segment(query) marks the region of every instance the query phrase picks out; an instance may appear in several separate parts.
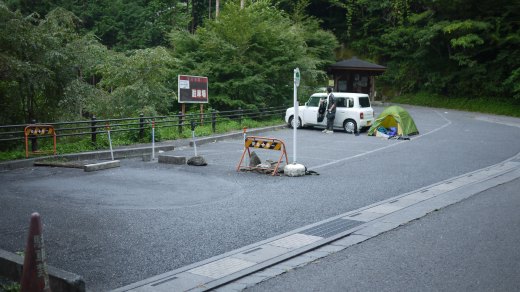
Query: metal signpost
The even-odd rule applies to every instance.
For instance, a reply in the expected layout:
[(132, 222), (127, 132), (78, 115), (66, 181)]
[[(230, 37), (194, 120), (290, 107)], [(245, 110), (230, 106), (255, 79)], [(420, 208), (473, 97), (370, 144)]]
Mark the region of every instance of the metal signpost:
[(297, 88), (300, 84), (300, 72), (299, 68), (295, 68), (297, 69), (294, 69), (294, 108), (293, 129), (293, 164), (296, 164), (297, 160), (297, 131), (299, 120), (299, 104), (297, 98)]
[(284, 175), (294, 177), (300, 176), (304, 176), (307, 168), (303, 165), (297, 163), (297, 130), (299, 122), (299, 106), (297, 98), (297, 88), (300, 84), (300, 71), (297, 67), (294, 71), (294, 105), (293, 130), (293, 150), (294, 154), (293, 159), (293, 163), (289, 164), (284, 167)]
[(195, 137), (195, 129), (196, 125), (195, 121), (192, 120), (191, 122), (192, 138), (193, 143), (194, 151), (195, 156), (198, 156), (197, 151), (197, 149)]
[(155, 160), (155, 119), (153, 119), (152, 122), (152, 160)]
[(112, 142), (110, 134), (110, 126), (108, 122), (107, 121), (106, 126), (107, 133), (110, 149), (111, 158), (112, 162), (114, 160), (114, 156), (113, 151)]

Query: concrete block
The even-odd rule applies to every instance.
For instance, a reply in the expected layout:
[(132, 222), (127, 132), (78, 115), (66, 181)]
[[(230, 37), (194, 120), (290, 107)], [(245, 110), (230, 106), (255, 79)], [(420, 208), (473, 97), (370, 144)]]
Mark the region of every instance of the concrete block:
[(243, 290), (247, 288), (247, 285), (233, 282), (234, 283), (227, 284), (223, 286), (216, 289), (215, 291), (218, 292), (238, 292)]
[(323, 246), (315, 250), (318, 251), (322, 251), (326, 252), (330, 254), (338, 252), (343, 250), (347, 247), (345, 246), (336, 245), (332, 244), (328, 244), (328, 245)]
[(113, 160), (115, 161), (110, 161), (98, 163), (90, 164), (85, 165), (83, 168), (85, 172), (89, 172), (107, 169), (113, 168), (120, 167), (120, 161), (118, 160)]
[(376, 213), (364, 211), (363, 211), (344, 217), (343, 218), (343, 219), (354, 220), (358, 221), (365, 222), (371, 221), (381, 217), (385, 215), (385, 214), (380, 213)]
[(160, 279), (156, 281), (152, 282), (147, 285), (142, 286), (135, 290), (140, 291), (187, 291), (194, 288), (204, 284), (212, 280), (211, 278), (206, 277), (186, 272), (182, 273)]
[(343, 238), (335, 241), (330, 244), (332, 245), (336, 245), (340, 246), (347, 247), (357, 244), (366, 240), (369, 238), (368, 236), (358, 235), (353, 234)]
[(372, 224), (370, 224), (363, 228), (355, 232), (354, 235), (361, 235), (369, 237), (373, 237), (385, 232), (389, 231), (394, 229), (400, 225), (400, 223), (388, 222), (375, 222)]
[(158, 160), (159, 163), (172, 164), (178, 165), (182, 165), (186, 164), (186, 158), (185, 156), (181, 156), (163, 155), (159, 155)]
[(278, 268), (275, 266), (274, 266), (261, 271), (254, 274), (255, 275), (262, 276), (260, 277), (272, 278), (287, 272), (287, 270), (279, 268)]
[(240, 279), (236, 280), (236, 283), (243, 284), (249, 287), (257, 284), (269, 278), (261, 276), (260, 276), (253, 274)]
[[(292, 268), (299, 267), (306, 265), (316, 260), (316, 258), (304, 256), (306, 255), (304, 254), (297, 256), (281, 263), (284, 266), (288, 266)], [(278, 265), (274, 266), (277, 267), (278, 267)]]
[(304, 165), (298, 164), (289, 164), (284, 167), (284, 174), (287, 176), (294, 177), (303, 176), (305, 175), (305, 171), (306, 169)]
[(386, 214), (394, 212), (403, 208), (403, 207), (386, 203), (388, 204), (383, 204), (373, 207), (369, 209), (364, 210), (364, 212), (377, 213), (382, 214)]

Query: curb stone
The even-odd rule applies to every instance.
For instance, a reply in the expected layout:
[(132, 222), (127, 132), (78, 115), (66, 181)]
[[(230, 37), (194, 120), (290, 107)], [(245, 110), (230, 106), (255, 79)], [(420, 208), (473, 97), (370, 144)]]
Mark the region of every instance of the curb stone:
[[(114, 149), (114, 159), (120, 159), (138, 157), (151, 153), (151, 143), (122, 147)], [(108, 160), (112, 158), (109, 150), (100, 150), (102, 151), (97, 151), (81, 153), (57, 155), (57, 157), (67, 158), (71, 160)], [(0, 163), (0, 171), (8, 171), (16, 169), (33, 167), (35, 162), (39, 160), (46, 159), (53, 156), (47, 156), (45, 157), (32, 158), (26, 159), (9, 161)], [(191, 138), (189, 139), (181, 139), (155, 143), (155, 152), (163, 151), (165, 152), (174, 150), (176, 147), (189, 146), (193, 147), (193, 142)], [(206, 137), (202, 137), (196, 140), (196, 144), (199, 145), (211, 143), (227, 139), (235, 139), (243, 136), (243, 131), (238, 131), (225, 134), (214, 135)], [(247, 134), (257, 134), (262, 132), (286, 128), (286, 124), (253, 129), (248, 130)]]
[[(85, 281), (78, 275), (56, 268), (48, 265), (48, 271), (51, 290), (55, 292), (86, 292)], [(13, 253), (0, 249), (0, 276), (12, 281), (19, 282), (22, 276), (23, 266), (23, 257)]]

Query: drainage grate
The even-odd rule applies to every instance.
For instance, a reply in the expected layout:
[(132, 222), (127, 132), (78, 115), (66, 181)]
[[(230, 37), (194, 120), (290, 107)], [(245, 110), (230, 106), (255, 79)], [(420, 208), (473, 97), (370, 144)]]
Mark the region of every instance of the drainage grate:
[(363, 223), (363, 222), (345, 219), (340, 218), (329, 222), (316, 226), (300, 232), (300, 233), (308, 235), (317, 236), (325, 238), (333, 236), (354, 227)]

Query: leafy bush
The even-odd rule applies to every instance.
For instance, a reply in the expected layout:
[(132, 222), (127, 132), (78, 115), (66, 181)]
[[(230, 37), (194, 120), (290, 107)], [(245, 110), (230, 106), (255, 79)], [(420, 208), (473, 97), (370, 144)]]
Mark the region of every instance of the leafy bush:
[(302, 73), (302, 82), (313, 85), (320, 82), (325, 83), (326, 77), (323, 65), (334, 62), (333, 50), (338, 44), (333, 35), (320, 29), (317, 21), (310, 19), (300, 22), (294, 22), (282, 11), (274, 7), (270, 0), (260, 0), (248, 5), (241, 10), (238, 1), (226, 2), (221, 14), (217, 20), (208, 21), (192, 35), (186, 32), (178, 31), (172, 33), (171, 37), (174, 56), (180, 60), (180, 68), (187, 70), (186, 74), (208, 76), (211, 83), (210, 90), (210, 102), (212, 107), (220, 110), (239, 106), (243, 108), (255, 108), (288, 104), (292, 97), (293, 68), (299, 67)]

